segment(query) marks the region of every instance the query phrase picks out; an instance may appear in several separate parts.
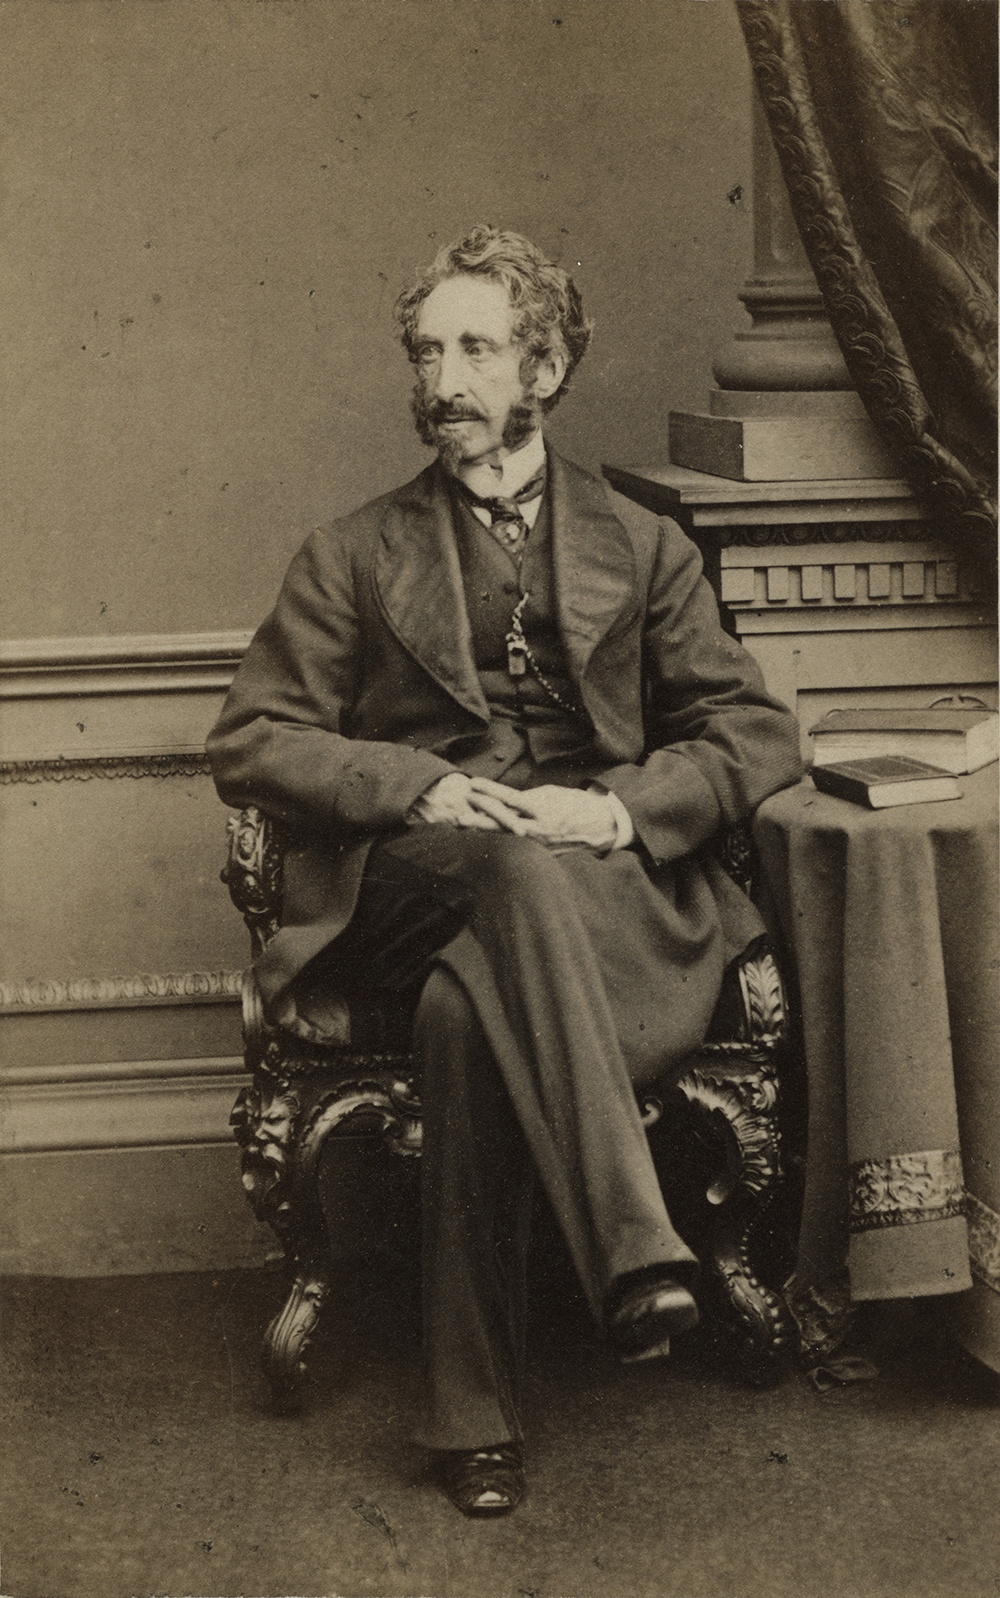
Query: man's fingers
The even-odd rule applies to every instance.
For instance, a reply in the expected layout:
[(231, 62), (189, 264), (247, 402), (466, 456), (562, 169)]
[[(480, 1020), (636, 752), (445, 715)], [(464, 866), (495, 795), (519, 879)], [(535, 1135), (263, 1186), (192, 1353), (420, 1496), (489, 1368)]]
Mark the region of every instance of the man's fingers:
[(511, 811), (517, 814), (531, 815), (535, 813), (535, 805), (530, 792), (522, 792), (485, 778), (477, 777), (472, 779), (473, 795), (486, 796), (500, 802)]
[(489, 794), (501, 799), (510, 799), (518, 797), (518, 791), (506, 785), (479, 775), (470, 778), (471, 786), (474, 791)]
[(471, 808), (492, 818), (495, 823), (506, 830), (523, 836), (525, 823), (520, 816), (501, 799), (478, 791), (470, 794), (468, 802)]
[(549, 845), (585, 844), (598, 849), (609, 847), (614, 842), (615, 828), (607, 796), (549, 785), (530, 790), (515, 790), (485, 777), (473, 777), (466, 802), (496, 819), (504, 829)]
[(501, 825), (495, 818), (480, 812), (470, 807), (458, 817), (455, 824), (459, 827), (476, 830), (501, 830)]

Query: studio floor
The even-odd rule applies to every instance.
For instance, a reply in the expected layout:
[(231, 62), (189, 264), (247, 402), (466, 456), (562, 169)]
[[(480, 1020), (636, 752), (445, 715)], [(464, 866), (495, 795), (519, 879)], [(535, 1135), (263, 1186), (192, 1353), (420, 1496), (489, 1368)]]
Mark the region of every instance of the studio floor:
[(1000, 1593), (1000, 1415), (997, 1378), (952, 1348), (927, 1304), (879, 1307), (865, 1334), (880, 1376), (820, 1395), (796, 1372), (775, 1390), (747, 1391), (726, 1380), (693, 1333), (669, 1363), (621, 1369), (597, 1342), (566, 1273), (539, 1269), (529, 1371), (529, 1496), (516, 1515), (493, 1523), (464, 1520), (442, 1497), (408, 1437), (420, 1358), (415, 1276), (399, 1253), (376, 1256), (347, 1268), (313, 1352), (310, 1405), (294, 1419), (272, 1415), (258, 1366), (260, 1334), (283, 1294), (281, 1275), (261, 1271), (73, 1280), (23, 1278), (4, 1281), (2, 1592), (8, 1598), (319, 1598), (882, 1598), (996, 1598)]

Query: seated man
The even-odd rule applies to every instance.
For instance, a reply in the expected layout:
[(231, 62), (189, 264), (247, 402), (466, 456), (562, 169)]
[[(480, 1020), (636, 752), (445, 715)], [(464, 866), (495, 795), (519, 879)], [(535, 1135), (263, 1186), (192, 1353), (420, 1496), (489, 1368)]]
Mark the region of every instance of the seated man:
[(704, 1037), (726, 967), (762, 929), (757, 913), (702, 846), (800, 774), (797, 726), (768, 694), (756, 664), (723, 630), (695, 548), (674, 525), (637, 508), (544, 444), (540, 424), (565, 391), (591, 337), (573, 281), (519, 235), (481, 226), (441, 253), (396, 306), (404, 345), (417, 374), (413, 404), (419, 436), (438, 456), (414, 481), (310, 536), (290, 567), (276, 607), (251, 644), (208, 745), (219, 791), (229, 805), (255, 804), (292, 825), (302, 842), (286, 858), (284, 924), (256, 966), (271, 1016), (306, 1036), (322, 1035), (324, 983), (352, 972), (370, 989), (415, 993), (414, 1046), (421, 1063), (425, 1148), (422, 1170), (425, 1388), (420, 1440), (440, 1453), (445, 1490), (466, 1514), (511, 1510), (523, 1492), (518, 1382), (523, 1337), (526, 1228), (534, 1173), (541, 1178), (596, 1318), (621, 1354), (642, 1357), (697, 1321), (697, 1263), (665, 1209), (632, 1089), (676, 1068)]

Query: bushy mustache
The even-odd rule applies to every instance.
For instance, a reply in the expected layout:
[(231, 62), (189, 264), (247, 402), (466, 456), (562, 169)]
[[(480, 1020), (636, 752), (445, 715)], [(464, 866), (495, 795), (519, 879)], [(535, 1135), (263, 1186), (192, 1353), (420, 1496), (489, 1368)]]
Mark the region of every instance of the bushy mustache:
[(483, 421), (487, 420), (483, 413), (470, 406), (456, 406), (440, 400), (436, 400), (431, 402), (427, 408), (428, 419), (432, 425), (438, 425), (463, 421)]
[[(437, 430), (444, 424), (465, 421), (485, 421), (489, 419), (472, 406), (451, 404), (439, 399), (429, 400), (422, 386), (418, 382), (411, 395), (411, 406), (418, 435), (423, 443), (429, 447), (440, 449), (443, 457), (452, 455), (458, 447), (451, 441), (441, 439)], [(508, 449), (515, 449), (530, 436), (538, 421), (538, 404), (530, 399), (526, 390), (521, 402), (512, 405), (503, 431), (503, 442)]]
[(429, 399), (422, 384), (418, 383), (411, 394), (411, 407), (417, 432), (422, 442), (430, 448), (441, 449), (454, 447), (440, 439), (439, 430), (442, 425), (449, 422), (485, 420), (481, 412), (469, 405), (450, 404), (440, 399)]

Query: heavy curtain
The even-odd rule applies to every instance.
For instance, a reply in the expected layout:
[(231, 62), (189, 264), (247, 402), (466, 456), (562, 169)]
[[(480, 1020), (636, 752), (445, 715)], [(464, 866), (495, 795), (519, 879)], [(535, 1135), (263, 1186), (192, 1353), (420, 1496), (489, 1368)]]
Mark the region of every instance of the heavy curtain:
[(853, 380), (877, 426), (899, 450), (915, 487), (933, 502), (952, 534), (981, 552), (995, 551), (996, 403), (997, 8), (994, 0), (736, 0), (740, 21), (800, 232)]

